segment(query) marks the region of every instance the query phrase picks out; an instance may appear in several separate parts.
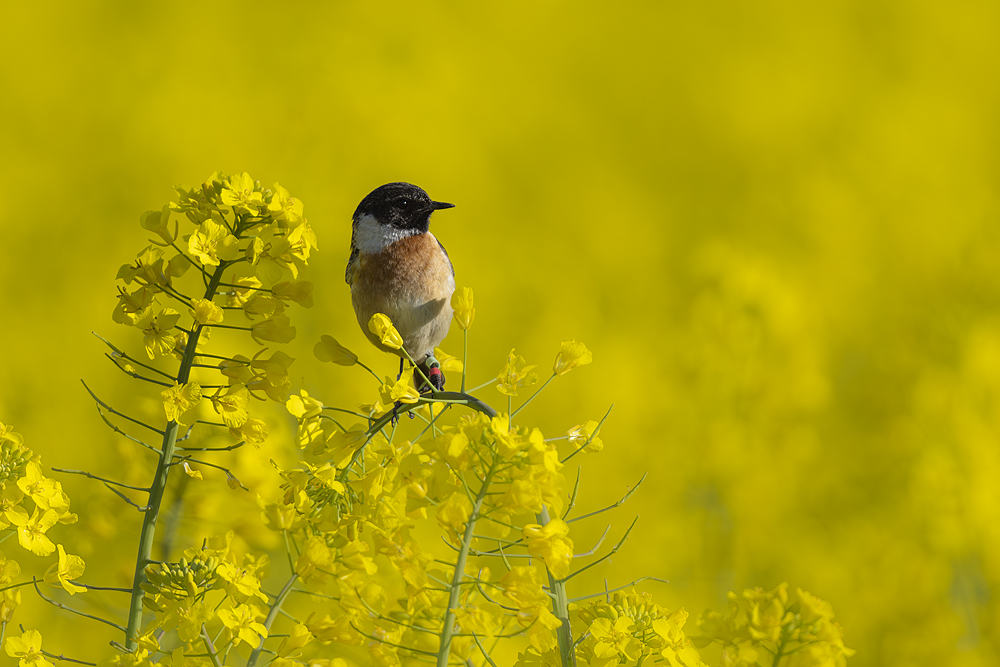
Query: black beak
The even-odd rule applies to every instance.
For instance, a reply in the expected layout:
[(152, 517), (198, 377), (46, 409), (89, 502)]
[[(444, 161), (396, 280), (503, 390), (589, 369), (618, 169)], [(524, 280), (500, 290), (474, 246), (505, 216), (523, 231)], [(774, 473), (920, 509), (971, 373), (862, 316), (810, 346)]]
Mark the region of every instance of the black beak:
[(432, 210), (438, 210), (452, 208), (456, 206), (454, 204), (442, 202), (432, 201), (431, 204)]

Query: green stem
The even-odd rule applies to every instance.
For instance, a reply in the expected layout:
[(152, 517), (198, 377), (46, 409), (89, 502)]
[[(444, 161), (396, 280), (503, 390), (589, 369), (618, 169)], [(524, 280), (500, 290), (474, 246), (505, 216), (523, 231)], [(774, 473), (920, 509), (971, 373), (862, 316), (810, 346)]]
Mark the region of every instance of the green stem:
[[(283, 603), (293, 586), (299, 575), (293, 571), (291, 576), (276, 598), (264, 623), (266, 629), (269, 631), (274, 621), (281, 609)], [(265, 640), (262, 636), (260, 643), (253, 651), (245, 666), (247, 667), (254, 667), (263, 649)]]
[(774, 660), (771, 667), (777, 667), (780, 661), (784, 654), (784, 649), (786, 641), (786, 635), (783, 627), (782, 629), (781, 638), (775, 654)]
[(451, 583), (448, 605), (443, 622), (439, 651), (437, 655), (437, 667), (447, 667), (450, 654), (450, 646), (454, 631), (455, 609), (458, 607), (462, 581), (465, 575), (464, 571), (474, 534), (475, 525), (483, 502), (487, 494), (491, 480), (499, 461), (495, 459), (482, 484), (477, 496), (471, 513), (467, 522)]
[[(565, 584), (565, 580), (558, 580), (547, 570), (551, 594), (553, 598), (553, 613), (560, 620), (561, 625), (557, 630), (557, 636), (562, 667), (576, 667), (576, 658), (569, 616), (568, 601)], [(538, 523), (544, 526), (549, 523), (550, 519), (548, 508), (543, 506), (542, 511), (536, 516)]]
[(360, 361), (356, 361), (356, 365), (360, 366), (366, 370), (381, 384), (382, 380), (370, 367)]
[(533, 401), (547, 386), (556, 376), (554, 372), (538, 390), (537, 390), (511, 414), (511, 418), (517, 414)]
[[(137, 638), (142, 623), (144, 591), (141, 587), (145, 577), (144, 569), (151, 560), (157, 522), (168, 478), (169, 466), (174, 456), (179, 427), (178, 421), (169, 421), (163, 435), (161, 453), (150, 489), (148, 508), (145, 513), (141, 531), (134, 575), (125, 640), (126, 650), (133, 651), (137, 646)], [(189, 337), (176, 379), (178, 384), (187, 384), (193, 363), (202, 327), (196, 324)], [(213, 272), (205, 293), (205, 299), (211, 300), (217, 290), (227, 263), (223, 263)]]
[(463, 329), (464, 339), (463, 366), (461, 388), (461, 392), (465, 394), (466, 388), (466, 381), (468, 366), (468, 329)]
[(202, 623), (201, 630), (201, 638), (206, 647), (209, 656), (214, 666), (215, 667), (222, 667), (222, 664), (219, 659), (215, 648), (208, 634), (206, 626)]

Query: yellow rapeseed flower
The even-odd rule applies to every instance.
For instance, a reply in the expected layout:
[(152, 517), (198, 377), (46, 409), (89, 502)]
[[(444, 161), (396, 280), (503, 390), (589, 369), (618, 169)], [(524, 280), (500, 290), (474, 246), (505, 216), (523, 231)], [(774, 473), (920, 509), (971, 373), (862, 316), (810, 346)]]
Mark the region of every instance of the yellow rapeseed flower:
[(266, 638), (268, 633), (264, 625), (255, 620), (259, 615), (255, 606), (246, 604), (240, 604), (231, 609), (222, 609), (217, 612), (218, 617), (229, 631), (234, 645), (238, 645), (244, 641), (256, 648), (262, 638)]
[(682, 631), (689, 614), (683, 609), (679, 609), (667, 615), (652, 620), (651, 626), (655, 634), (664, 642), (660, 654), (671, 667), (705, 667), (697, 650)]
[[(313, 640), (313, 635), (304, 624), (298, 623), (293, 628), (289, 636), (284, 639), (278, 648), (278, 654), (281, 659), (292, 655), (297, 655), (299, 650)], [(291, 663), (296, 666), (301, 663)]]
[(202, 325), (219, 324), (223, 322), (224, 316), (223, 310), (219, 306), (207, 299), (196, 299), (192, 301), (192, 308), (189, 309), (189, 313), (194, 320)]
[(287, 221), (290, 226), (295, 226), (303, 220), (303, 204), (299, 199), (292, 197), (287, 189), (274, 182), (274, 191), (271, 202), (267, 208), (274, 220)]
[(181, 416), (197, 405), (202, 397), (202, 390), (200, 385), (196, 383), (188, 383), (183, 385), (177, 384), (161, 392), (165, 412), (167, 420), (180, 422)]
[(563, 375), (567, 373), (575, 367), (590, 364), (593, 360), (592, 354), (588, 348), (582, 343), (572, 340), (562, 342), (560, 351), (557, 355), (554, 364), (553, 373), (557, 375)]
[(392, 323), (390, 318), (384, 314), (380, 313), (376, 313), (370, 319), (368, 323), (368, 328), (380, 341), (382, 345), (392, 349), (400, 349), (403, 344), (403, 339)]
[(308, 308), (312, 307), (313, 303), (313, 283), (302, 280), (276, 282), (272, 287), (272, 293), (276, 298), (287, 301), (293, 301), (303, 307)]
[(46, 510), (40, 513), (37, 507), (30, 518), (25, 519), (22, 515), (16, 514), (9, 515), (11, 523), (18, 526), (17, 534), (20, 545), (24, 548), (39, 556), (48, 556), (56, 550), (54, 543), (44, 534), (59, 521), (59, 515), (54, 510)]
[(473, 508), (472, 503), (464, 493), (455, 492), (443, 503), (438, 508), (437, 519), (439, 524), (456, 532), (461, 531), (469, 519)]
[(8, 637), (5, 644), (5, 649), (8, 655), (19, 659), (19, 667), (55, 667), (46, 660), (41, 652), (42, 636), (37, 630), (25, 630), (21, 637)]
[(602, 617), (596, 619), (590, 624), (589, 632), (596, 641), (593, 651), (594, 657), (590, 664), (594, 666), (616, 665), (622, 662), (630, 662), (636, 659), (641, 648), (641, 643), (633, 636), (634, 626), (633, 620), (623, 615), (612, 621)]
[(310, 397), (307, 391), (303, 389), (299, 395), (292, 395), (287, 401), (285, 405), (288, 412), (300, 420), (313, 418), (318, 416), (322, 413), (323, 406), (322, 402), (314, 398)]
[(434, 350), (434, 357), (439, 361), (441, 372), (461, 372), (464, 366), (463, 362), (456, 357), (449, 354), (440, 348), (436, 347)]
[(265, 340), (282, 343), (287, 343), (294, 339), (296, 334), (296, 328), (291, 326), (289, 318), (286, 315), (280, 314), (269, 319), (251, 324), (251, 336), (259, 343)]
[(242, 173), (231, 177), (225, 182), (225, 186), (221, 192), (221, 200), (225, 205), (244, 210), (252, 214), (257, 214), (259, 208), (264, 207), (263, 193), (255, 190), (255, 182), (246, 171)]
[(385, 405), (392, 405), (396, 402), (411, 404), (418, 402), (420, 395), (418, 391), (409, 384), (409, 378), (404, 375), (397, 381), (387, 376), (385, 382), (380, 388), (380, 401)]
[[(526, 628), (530, 644), (542, 654), (556, 647), (558, 643), (557, 636), (554, 631), (563, 624), (545, 605), (538, 605), (530, 610), (518, 614), (518, 620), (521, 625)], [(553, 665), (559, 665), (556, 661)]]
[(506, 362), (497, 375), (498, 384), (496, 389), (507, 396), (517, 396), (519, 388), (531, 386), (538, 381), (538, 375), (532, 370), (537, 367), (533, 365), (525, 365), (525, 360), (512, 349), (509, 354)]
[(599, 424), (597, 421), (589, 420), (584, 424), (575, 426), (567, 432), (569, 441), (573, 446), (575, 450), (587, 443), (583, 451), (585, 453), (594, 453), (602, 451), (603, 447), (603, 442), (599, 436), (594, 435)]
[(16, 561), (7, 559), (1, 551), (0, 554), (0, 587), (2, 587), (13, 582), (16, 577), (20, 575), (21, 569), (19, 565)]
[(54, 586), (62, 586), (70, 595), (87, 592), (87, 588), (72, 583), (71, 579), (76, 579), (83, 575), (85, 570), (85, 562), (80, 556), (72, 555), (65, 552), (63, 545), (59, 544), (57, 548), (58, 552), (58, 562), (50, 566), (44, 575), (44, 582)]
[(238, 246), (238, 239), (230, 233), (225, 226), (210, 219), (203, 222), (196, 231), (191, 234), (188, 241), (188, 251), (205, 266), (219, 266), (221, 262), (236, 259), (239, 253)]
[(9, 623), (13, 620), (13, 615), (17, 608), (21, 603), (21, 591), (18, 587), (17, 589), (7, 589), (0, 593), (0, 622), (5, 623)]
[(226, 393), (220, 395), (221, 389), (213, 396), (209, 397), (213, 407), (228, 428), (240, 428), (248, 419), (247, 411), (249, 400), (249, 393), (246, 387), (240, 384), (235, 384), (225, 389)]
[(152, 310), (147, 311), (146, 315), (135, 323), (136, 327), (142, 329), (144, 336), (144, 346), (149, 358), (152, 359), (158, 356), (170, 354), (175, 349), (176, 335), (172, 332), (181, 314), (172, 308), (165, 308), (158, 313), (154, 315)]
[(257, 448), (266, 441), (268, 433), (267, 427), (265, 422), (259, 419), (251, 418), (246, 421), (243, 425), (237, 428), (229, 428), (230, 433), (233, 438), (247, 442)]
[(358, 358), (355, 354), (345, 347), (340, 344), (335, 338), (327, 335), (322, 335), (319, 342), (314, 346), (314, 354), (319, 361), (324, 362), (330, 362), (344, 366), (349, 366), (353, 365), (357, 362)]
[(250, 296), (256, 294), (263, 284), (256, 277), (248, 276), (243, 276), (230, 281), (236, 287), (230, 286), (227, 292), (222, 293), (227, 297), (226, 306), (238, 308), (243, 307)]
[(522, 529), (529, 555), (541, 557), (553, 576), (558, 579), (566, 576), (569, 572), (569, 565), (573, 555), (573, 541), (568, 537), (569, 527), (562, 519), (555, 518), (543, 526), (539, 524), (527, 524)]
[(454, 313), (454, 319), (461, 329), (466, 330), (471, 326), (475, 316), (475, 312), (472, 289), (467, 287), (461, 287), (456, 289), (451, 298), (451, 303)]
[(160, 236), (167, 245), (173, 243), (174, 239), (169, 230), (170, 208), (169, 204), (165, 204), (161, 210), (157, 211), (147, 211), (140, 216), (140, 224), (142, 228), (152, 232)]

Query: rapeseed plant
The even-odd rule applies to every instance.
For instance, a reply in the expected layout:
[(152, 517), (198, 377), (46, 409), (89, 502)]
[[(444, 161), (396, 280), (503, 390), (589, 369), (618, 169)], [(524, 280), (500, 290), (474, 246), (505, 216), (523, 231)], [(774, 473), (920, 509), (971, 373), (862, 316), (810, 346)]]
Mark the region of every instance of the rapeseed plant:
[[(285, 309), (313, 304), (312, 285), (298, 276), (318, 244), (298, 202), (284, 187), (263, 188), (247, 174), (214, 174), (198, 188), (177, 188), (178, 200), (140, 217), (140, 225), (157, 237), (117, 274), (122, 284), (112, 319), (141, 333), (144, 361), (128, 354), (106, 339), (109, 359), (129, 377), (153, 385), (163, 412), (155, 420), (127, 415), (91, 393), (106, 424), (133, 444), (157, 455), (148, 486), (134, 486), (79, 470), (55, 470), (98, 480), (143, 515), (130, 589), (83, 584), (87, 564), (47, 535), (56, 525), (76, 522), (69, 499), (11, 427), (0, 424), (0, 529), (16, 533), (20, 546), (38, 556), (57, 556), (42, 577), (19, 582), (21, 565), (0, 555), (0, 621), (5, 632), (28, 584), (43, 599), (71, 613), (115, 628), (123, 640), (98, 665), (167, 666), (243, 664), (347, 666), (354, 663), (393, 666), (423, 664), (496, 665), (501, 644), (512, 644), (518, 666), (669, 664), (674, 667), (704, 666), (697, 647), (718, 644), (724, 666), (839, 667), (852, 654), (828, 604), (799, 589), (791, 599), (784, 584), (768, 594), (757, 588), (730, 595), (730, 614), (704, 613), (692, 635), (685, 609), (667, 610), (634, 587), (653, 578), (645, 575), (615, 589), (570, 596), (575, 577), (608, 560), (624, 546), (637, 522), (633, 520), (612, 549), (598, 555), (608, 530), (591, 550), (578, 551), (571, 525), (623, 505), (638, 487), (610, 506), (575, 517), (581, 474), (570, 488), (563, 469), (578, 454), (594, 455), (605, 449), (599, 433), (606, 419), (584, 421), (555, 438), (516, 418), (553, 380), (594, 361), (589, 348), (574, 339), (562, 342), (547, 380), (515, 407), (519, 392), (538, 383), (537, 367), (512, 350), (496, 374), (496, 387), (507, 399), (501, 411), (466, 390), (469, 332), (475, 318), (473, 290), (461, 286), (451, 301), (463, 340), (462, 358), (434, 350), (444, 370), (461, 374), (460, 391), (418, 391), (408, 375), (381, 377), (332, 336), (321, 336), (313, 349), (317, 361), (365, 369), (374, 381), (355, 407), (331, 406), (304, 390), (293, 394), (288, 371), (295, 359), (264, 344), (289, 342), (297, 333)], [(220, 469), (232, 489), (247, 488), (216, 456), (239, 457), (241, 446), (261, 447), (269, 436), (266, 421), (254, 415), (252, 399), (282, 403), (294, 422), (299, 464), (284, 467), (272, 461), (280, 492), (257, 496), (260, 524), (277, 535), (284, 551), (244, 554), (234, 547), (235, 525), (169, 560), (173, 527), (157, 525), (166, 511), (163, 495), (172, 479), (182, 495), (189, 480), (206, 481), (202, 470)], [(113, 620), (77, 610), (42, 594), (39, 581), (73, 594), (110, 592), (129, 597), (123, 619)], [(4, 648), (23, 665), (48, 665), (39, 630), (22, 630), (21, 637), (7, 636)], [(401, 350), (402, 339), (389, 317), (376, 313), (368, 324), (384, 350)], [(207, 351), (214, 330), (242, 331), (242, 350)], [(156, 435), (158, 447), (122, 430), (128, 424)], [(272, 568), (284, 582), (276, 593), (264, 588)], [(193, 446), (222, 436), (230, 445)], [(182, 217), (193, 226), (186, 235), (179, 231)], [(153, 559), (155, 541), (168, 557)], [(146, 502), (138, 504), (125, 491), (143, 494)]]

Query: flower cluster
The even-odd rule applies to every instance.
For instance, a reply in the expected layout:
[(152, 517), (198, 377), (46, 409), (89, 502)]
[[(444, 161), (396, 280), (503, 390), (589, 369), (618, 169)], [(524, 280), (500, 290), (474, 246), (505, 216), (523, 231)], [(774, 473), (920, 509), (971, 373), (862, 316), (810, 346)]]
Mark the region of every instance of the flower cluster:
[[(85, 564), (81, 557), (67, 553), (63, 545), (54, 543), (47, 533), (56, 525), (76, 523), (78, 518), (70, 509), (70, 500), (59, 482), (42, 474), (41, 458), (24, 445), (23, 437), (10, 426), (0, 423), (0, 531), (8, 534), (14, 532), (21, 547), (37, 556), (49, 557), (56, 554), (56, 561), (47, 568), (42, 579), (47, 585), (63, 589), (70, 595), (87, 592), (87, 588), (73, 581), (84, 574)], [(22, 603), (22, 588), (28, 586), (39, 587), (34, 578), (16, 583), (22, 572), (21, 564), (0, 554), (0, 625), (5, 627), (12, 622), (15, 611)], [(27, 630), (19, 637), (9, 636), (5, 644), (7, 655), (18, 658), (25, 667), (52, 667), (41, 652), (41, 634), (36, 630)]]
[[(263, 422), (247, 415), (248, 399), (253, 396), (284, 402), (290, 392), (289, 367), (294, 360), (280, 351), (265, 357), (266, 347), (249, 356), (235, 353), (224, 358), (202, 352), (213, 329), (245, 330), (258, 345), (265, 342), (288, 343), (297, 333), (285, 311), (290, 303), (312, 307), (312, 283), (298, 278), (316, 246), (316, 235), (302, 213), (302, 203), (279, 184), (267, 190), (245, 173), (232, 176), (216, 173), (198, 188), (177, 187), (178, 200), (140, 217), (141, 226), (159, 236), (137, 255), (135, 263), (122, 266), (117, 276), (123, 283), (112, 319), (142, 331), (144, 348), (149, 360), (172, 356), (183, 366), (173, 377), (174, 384), (161, 392), (167, 421), (182, 421), (188, 413), (205, 403), (228, 428), (234, 438), (259, 445), (267, 433)], [(113, 348), (116, 363), (135, 377), (137, 365), (160, 375), (158, 370)], [(217, 367), (222, 384), (209, 384), (189, 378), (192, 367)], [(204, 294), (188, 294), (177, 280), (192, 270), (200, 274)], [(181, 234), (179, 217), (195, 226), (189, 234)]]
[[(561, 621), (553, 612), (550, 594), (545, 590), (550, 578), (569, 578), (574, 549), (564, 515), (568, 509), (560, 446), (569, 446), (563, 455), (600, 450), (596, 421), (573, 427), (565, 437), (546, 439), (539, 429), (513, 423), (510, 412), (498, 413), (466, 393), (457, 403), (474, 409), (456, 422), (443, 417), (457, 402), (418, 392), (407, 377), (379, 382), (376, 399), (353, 410), (329, 407), (304, 391), (287, 399), (286, 408), (298, 420), (297, 441), (312, 462), (282, 472), (285, 493), (279, 500), (261, 500), (263, 521), (299, 547), (294, 572), (309, 590), (339, 600), (339, 613), (330, 613), (306, 626), (318, 643), (366, 644), (375, 664), (396, 665), (407, 656), (428, 652), (469, 658), (482, 649), (481, 642), (523, 635), (537, 654), (553, 651)], [(455, 554), (455, 562), (441, 561), (415, 538), (413, 529), (424, 521), (434, 523)], [(323, 336), (314, 349), (318, 360), (370, 369), (333, 337)], [(591, 361), (590, 353), (582, 343), (567, 341), (557, 355), (552, 378)], [(400, 349), (401, 337), (387, 316), (376, 313), (368, 327), (386, 350)], [(467, 337), (474, 313), (472, 289), (460, 288), (452, 299), (456, 322)], [(530, 369), (520, 358), (509, 360), (499, 374), (501, 385), (522, 386)], [(404, 440), (395, 419), (406, 410), (423, 422), (420, 432)], [(465, 363), (437, 349), (434, 354), (446, 371), (462, 372)], [(391, 600), (386, 585), (399, 580), (406, 597)], [(367, 423), (344, 425), (339, 419), (349, 412), (367, 418)], [(383, 555), (392, 569), (387, 573), (373, 557)]]
[(189, 644), (198, 640), (202, 632), (202, 626), (218, 618), (222, 626), (222, 640), (215, 650), (223, 655), (234, 647), (241, 651), (254, 648), (269, 634), (261, 621), (269, 599), (261, 590), (261, 582), (269, 573), (270, 563), (268, 556), (239, 555), (231, 548), (234, 535), (231, 530), (225, 537), (211, 539), (205, 547), (187, 549), (179, 562), (151, 564), (145, 568), (147, 598), (143, 602), (154, 614), (154, 620), (145, 628), (144, 637), (175, 631), (179, 640)]
[(617, 592), (603, 600), (599, 599), (577, 610), (577, 618), (583, 639), (577, 649), (577, 656), (587, 664), (598, 667), (622, 664), (643, 664), (651, 657), (658, 657), (673, 667), (705, 667), (697, 650), (684, 633), (684, 628), (688, 615), (684, 608), (671, 612), (654, 604), (649, 594), (623, 593)]
[[(548, 667), (668, 664), (672, 667), (705, 667), (694, 642), (722, 644), (724, 666), (840, 667), (850, 654), (829, 605), (800, 590), (791, 602), (784, 585), (769, 593), (756, 589), (730, 595), (730, 615), (704, 614), (696, 638), (686, 634), (687, 611), (663, 609), (633, 587), (646, 577), (600, 593), (568, 594), (578, 575), (606, 561), (625, 545), (635, 521), (611, 550), (576, 553), (572, 525), (624, 504), (638, 485), (612, 506), (573, 517), (580, 480), (570, 490), (563, 471), (570, 458), (602, 452), (601, 421), (585, 420), (552, 438), (525, 422), (521, 412), (557, 378), (593, 362), (591, 351), (580, 341), (564, 341), (555, 355), (550, 375), (524, 399), (517, 396), (540, 381), (538, 369), (512, 350), (491, 380), (466, 391), (468, 339), (476, 314), (472, 289), (460, 287), (452, 299), (456, 328), (466, 340), (462, 359), (435, 348), (433, 357), (451, 379), (448, 392), (433, 390), (427, 378), (380, 376), (332, 336), (321, 336), (313, 349), (317, 360), (367, 372), (368, 387), (355, 407), (328, 406), (305, 390), (292, 393), (290, 355), (263, 347), (263, 341), (288, 342), (296, 333), (285, 311), (290, 303), (312, 306), (312, 286), (299, 275), (316, 244), (299, 202), (278, 184), (266, 190), (246, 174), (215, 174), (199, 188), (178, 188), (179, 201), (143, 215), (139, 223), (157, 238), (117, 274), (122, 283), (113, 319), (142, 332), (141, 352), (133, 357), (107, 341), (111, 360), (128, 376), (156, 384), (163, 413), (154, 425), (123, 413), (94, 396), (105, 422), (119, 434), (159, 455), (148, 487), (65, 470), (99, 480), (144, 515), (131, 588), (83, 586), (84, 562), (45, 535), (56, 524), (76, 521), (59, 484), (43, 475), (39, 460), (10, 428), (0, 424), (0, 529), (16, 532), (22, 548), (56, 559), (43, 578), (64, 596), (96, 589), (131, 593), (128, 618), (121, 624), (77, 611), (125, 632), (118, 653), (97, 663), (101, 667), (197, 667), (235, 663), (237, 653), (251, 667), (263, 661), (275, 667), (349, 667), (344, 657), (382, 667), (417, 664), (497, 664), (491, 654), (500, 641), (515, 641), (518, 667)], [(251, 413), (252, 398), (281, 402), (296, 421), (297, 464), (262, 467), (277, 484), (257, 493), (259, 543), (284, 546), (283, 551), (247, 552), (233, 529), (174, 554), (169, 517), (167, 535), (155, 535), (167, 488), (177, 501), (204, 468), (225, 470), (230, 488), (246, 488), (227, 468), (203, 459), (215, 453), (266, 443), (267, 425)], [(39, 631), (22, 629), (21, 637), (7, 636), (4, 649), (24, 667), (50, 666)], [(22, 568), (0, 554), (0, 623), (7, 625), (28, 581), (13, 583)], [(407, 357), (399, 332), (385, 314), (375, 314), (367, 324), (378, 349)], [(239, 330), (257, 343), (256, 349), (217, 355), (204, 349), (213, 330)], [(235, 440), (227, 446), (197, 447), (189, 440), (209, 429)], [(163, 437), (157, 448), (119, 428), (118, 418)], [(506, 409), (496, 410), (475, 393), (494, 385)], [(142, 506), (122, 490), (149, 497)], [(269, 579), (272, 568), (284, 584)], [(154, 541), (163, 555), (153, 559)], [(181, 235), (180, 223), (194, 225)]]
[(780, 665), (784, 667), (843, 667), (854, 651), (844, 645), (842, 628), (834, 620), (834, 614), (830, 604), (798, 588), (793, 598), (789, 598), (787, 582), (770, 591), (758, 588), (746, 589), (740, 594), (729, 592), (729, 613), (725, 615), (710, 611), (704, 613), (699, 620), (700, 636), (697, 640), (699, 644), (717, 643), (723, 647), (723, 667), (753, 667), (759, 665)]
[[(140, 330), (146, 361), (129, 355), (107, 341), (112, 361), (129, 376), (158, 385), (166, 426), (160, 427), (120, 413), (98, 399), (100, 407), (162, 435), (160, 455), (151, 486), (142, 490), (149, 494), (149, 503), (138, 508), (144, 512), (143, 535), (155, 531), (168, 475), (174, 465), (192, 479), (203, 480), (202, 466), (224, 471), (229, 488), (246, 488), (228, 468), (206, 460), (198, 452), (230, 451), (246, 444), (260, 447), (269, 434), (265, 422), (251, 413), (251, 398), (285, 403), (292, 389), (288, 370), (295, 359), (281, 351), (269, 351), (265, 343), (288, 343), (297, 334), (286, 311), (292, 303), (307, 308), (313, 306), (312, 284), (299, 276), (317, 246), (315, 234), (303, 214), (303, 204), (278, 183), (268, 190), (245, 173), (230, 175), (215, 173), (198, 188), (177, 187), (177, 200), (139, 217), (141, 226), (156, 236), (137, 256), (135, 262), (121, 267), (117, 277), (122, 281), (113, 320)], [(259, 593), (262, 562), (247, 566), (227, 548), (185, 554), (181, 561), (151, 564), (152, 539), (142, 539), (135, 567), (142, 572), (132, 590), (126, 645), (134, 662), (143, 650), (153, 656), (160, 648), (147, 646), (149, 627), (176, 631), (182, 642), (194, 641), (192, 619), (219, 620), (226, 627), (224, 647), (253, 647), (266, 632), (255, 604), (266, 608), (267, 598)], [(224, 330), (243, 332), (255, 347), (245, 353), (211, 354), (205, 348), (213, 332)], [(229, 435), (236, 443), (227, 447), (182, 447), (177, 444), (214, 427)], [(203, 596), (214, 590), (223, 590), (232, 606), (205, 613)], [(156, 612), (156, 621), (141, 633), (143, 606)]]

